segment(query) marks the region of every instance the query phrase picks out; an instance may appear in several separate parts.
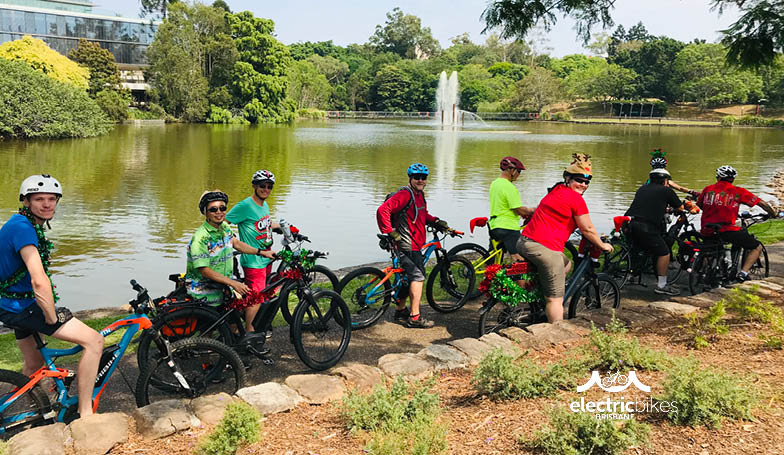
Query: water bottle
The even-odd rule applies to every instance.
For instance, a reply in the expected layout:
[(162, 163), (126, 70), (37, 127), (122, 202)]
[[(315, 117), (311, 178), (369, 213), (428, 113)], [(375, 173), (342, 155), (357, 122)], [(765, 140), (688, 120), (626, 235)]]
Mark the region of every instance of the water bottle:
[(288, 244), (293, 243), (293, 237), (291, 233), (290, 226), (288, 222), (282, 219), (281, 219), (279, 223), (284, 236), (285, 243)]

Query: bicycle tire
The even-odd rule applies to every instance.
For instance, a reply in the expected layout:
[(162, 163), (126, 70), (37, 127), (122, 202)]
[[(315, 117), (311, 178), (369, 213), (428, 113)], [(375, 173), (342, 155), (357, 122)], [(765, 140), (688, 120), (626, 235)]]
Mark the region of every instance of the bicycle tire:
[[(246, 380), (244, 365), (238, 354), (231, 348), (220, 341), (208, 338), (192, 337), (173, 342), (170, 347), (173, 362), (190, 387), (190, 391), (183, 387), (175, 376), (164, 357), (152, 358), (140, 371), (136, 386), (135, 395), (137, 407), (142, 407), (160, 399), (181, 398), (193, 398), (206, 394), (214, 394), (222, 392), (232, 395), (245, 386)], [(153, 378), (166, 381), (169, 387), (159, 387), (152, 384)]]
[[(464, 243), (451, 248), (447, 253), (447, 257), (458, 256), (464, 256), (470, 261), (476, 274), (480, 274), (479, 268), (479, 264), (488, 258), (490, 253), (487, 249), (475, 243)], [(469, 297), (470, 301), (477, 298), (482, 294), (475, 288)]]
[[(305, 298), (308, 299), (296, 307), (291, 328), (291, 340), (299, 357), (305, 365), (314, 370), (322, 371), (332, 367), (340, 361), (347, 349), (350, 341), (352, 325), (349, 308), (338, 292), (322, 289)], [(337, 337), (328, 338), (330, 334)]]
[(429, 305), (435, 310), (441, 313), (451, 313), (461, 308), (468, 301), (474, 290), (476, 277), (473, 265), (468, 259), (460, 256), (450, 256), (440, 262), (433, 268), (428, 276), (426, 286), (426, 297)]
[(709, 254), (700, 254), (695, 260), (691, 271), (689, 275), (689, 289), (692, 295), (695, 295), (704, 291), (708, 279), (711, 274), (712, 262), (711, 260), (713, 256)]
[(579, 312), (598, 309), (603, 307), (616, 309), (620, 307), (620, 288), (616, 282), (608, 275), (601, 273), (595, 277), (591, 277), (581, 284), (577, 291), (570, 299), (568, 311), (568, 319), (574, 318)]
[[(191, 337), (197, 337), (217, 339), (227, 345), (233, 344), (233, 334), (227, 323), (221, 323), (208, 333), (206, 333), (199, 329), (206, 329), (213, 325), (222, 315), (211, 308), (198, 305), (181, 305), (166, 311), (165, 306), (152, 322), (152, 327), (143, 331), (140, 335), (137, 350), (137, 365), (141, 368), (149, 363), (151, 356), (158, 354), (158, 347), (152, 343), (155, 331), (171, 343), (183, 339)], [(192, 320), (192, 326), (188, 324), (184, 326), (177, 321)]]
[(605, 253), (605, 259), (601, 271), (614, 279), (620, 288), (621, 288), (628, 282), (631, 275), (631, 264), (629, 248), (624, 245), (619, 245), (619, 249), (610, 253)]
[[(335, 274), (328, 267), (318, 264), (304, 274), (303, 279), (314, 291), (317, 289), (329, 289), (323, 288), (318, 284), (329, 284), (333, 290), (338, 288), (339, 284), (339, 280)], [(299, 301), (294, 294), (293, 300), (291, 297), (291, 291), (296, 289), (296, 283), (291, 283), (283, 288), (280, 292), (279, 297), (281, 303), (280, 308), (281, 314), (289, 325), (292, 323), (294, 311)]]
[[(20, 432), (47, 423), (50, 419), (45, 416), (53, 410), (48, 397), (41, 388), (39, 383), (16, 399), (11, 405), (0, 414), (0, 438), (7, 439)], [(0, 370), (0, 396), (4, 400), (14, 391), (26, 385), (32, 379), (17, 372), (6, 370)], [(19, 421), (6, 423), (10, 419), (20, 419)]]
[[(751, 267), (749, 271), (749, 277), (753, 280), (760, 280), (765, 278), (769, 276), (769, 271), (770, 267), (768, 258), (768, 254), (766, 249), (763, 244), (762, 250), (759, 257)], [(745, 260), (748, 253), (744, 249), (743, 259), (742, 257), (741, 265)]]
[(363, 329), (377, 322), (388, 308), (392, 300), (393, 289), (389, 280), (384, 282), (382, 288), (376, 291), (371, 296), (366, 293), (377, 285), (374, 285), (387, 277), (381, 270), (371, 267), (362, 267), (349, 273), (340, 281), (338, 292), (349, 308), (351, 319), (351, 329), (356, 330)]
[(478, 338), (489, 333), (496, 333), (506, 328), (513, 326), (523, 328), (535, 322), (531, 314), (531, 304), (523, 304), (513, 308), (509, 308), (501, 302), (491, 297), (483, 306), (480, 310), (480, 317), (478, 329)]

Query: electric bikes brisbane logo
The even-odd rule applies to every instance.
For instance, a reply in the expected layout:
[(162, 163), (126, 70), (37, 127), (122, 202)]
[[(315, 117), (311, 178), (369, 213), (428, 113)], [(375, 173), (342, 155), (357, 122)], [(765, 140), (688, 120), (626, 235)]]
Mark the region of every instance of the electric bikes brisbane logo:
[[(586, 412), (594, 415), (598, 419), (616, 419), (625, 420), (632, 419), (634, 414), (647, 412), (660, 413), (672, 412), (677, 410), (675, 402), (656, 401), (650, 396), (643, 400), (626, 400), (622, 395), (619, 400), (608, 398), (597, 401), (588, 401), (582, 396), (579, 401), (575, 400), (570, 403), (569, 407), (572, 412)], [(626, 375), (618, 371), (609, 373), (603, 378), (598, 371), (592, 371), (591, 378), (584, 384), (577, 387), (577, 393), (583, 393), (595, 386), (606, 392), (613, 393), (623, 392), (633, 385), (638, 390), (645, 393), (650, 393), (651, 387), (643, 383), (637, 375), (636, 371), (628, 371)]]

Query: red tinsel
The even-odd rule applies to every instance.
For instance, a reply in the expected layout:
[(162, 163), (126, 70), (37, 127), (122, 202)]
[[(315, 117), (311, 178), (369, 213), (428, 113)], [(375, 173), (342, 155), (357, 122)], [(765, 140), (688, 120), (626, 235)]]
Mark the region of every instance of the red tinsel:
[[(275, 297), (281, 286), (280, 286), (267, 290), (267, 292), (253, 291), (248, 292), (242, 299), (233, 299), (227, 306), (232, 309), (238, 310), (242, 310), (246, 308), (261, 304)], [(297, 280), (303, 277), (300, 270), (296, 269), (289, 269), (283, 271), (279, 276), (288, 280)]]

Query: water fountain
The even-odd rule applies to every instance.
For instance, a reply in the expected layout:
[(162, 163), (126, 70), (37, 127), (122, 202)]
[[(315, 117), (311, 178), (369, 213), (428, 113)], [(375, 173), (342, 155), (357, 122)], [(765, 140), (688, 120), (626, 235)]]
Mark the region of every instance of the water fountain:
[(446, 72), (442, 71), (440, 75), (439, 82), (436, 93), (436, 114), (440, 119), (441, 125), (456, 125), (459, 120), (459, 116), (460, 112), (458, 106), (458, 76), (456, 71), (453, 71), (448, 79)]

